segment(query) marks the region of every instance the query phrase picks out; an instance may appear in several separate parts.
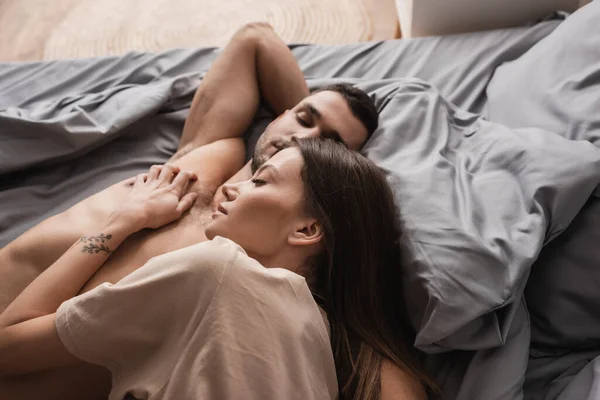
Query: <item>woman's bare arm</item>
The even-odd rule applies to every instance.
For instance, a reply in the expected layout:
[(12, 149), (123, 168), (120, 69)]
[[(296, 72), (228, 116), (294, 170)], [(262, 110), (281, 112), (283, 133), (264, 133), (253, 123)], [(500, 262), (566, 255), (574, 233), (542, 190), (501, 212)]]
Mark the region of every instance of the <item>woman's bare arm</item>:
[(55, 329), (55, 312), (63, 302), (77, 295), (81, 288), (129, 234), (133, 233), (128, 225), (118, 220), (108, 222), (99, 232), (89, 236), (85, 236), (72, 245), (70, 249), (28, 286), (0, 316), (0, 376), (10, 376), (70, 365), (80, 362), (70, 354), (62, 344)]
[(21, 374), (70, 365), (79, 361), (68, 352), (59, 339), (55, 326), (55, 314), (59, 306), (65, 301), (76, 296), (87, 281), (129, 235), (143, 228), (157, 228), (177, 219), (191, 206), (197, 193), (184, 193), (189, 181), (196, 178), (193, 174), (179, 171), (178, 167), (168, 166), (153, 166), (147, 175), (141, 174), (131, 180), (132, 189), (128, 197), (124, 202), (97, 232), (84, 236), (72, 245), (70, 249), (31, 283), (10, 305), (0, 316), (0, 377)]
[(127, 237), (133, 233), (128, 224), (116, 219), (108, 222), (96, 232), (91, 232), (89, 236), (84, 236), (72, 245), (70, 249), (66, 252), (27, 287), (7, 308), (0, 316), (0, 328), (11, 326), (28, 320), (54, 313), (63, 302), (77, 295), (83, 286)]

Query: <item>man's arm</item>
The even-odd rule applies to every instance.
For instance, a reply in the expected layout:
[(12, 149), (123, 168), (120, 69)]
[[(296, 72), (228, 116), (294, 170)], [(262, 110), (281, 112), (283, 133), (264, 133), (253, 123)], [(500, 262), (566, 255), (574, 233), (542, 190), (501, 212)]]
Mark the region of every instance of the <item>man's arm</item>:
[(276, 114), (280, 114), (284, 111), (293, 107), (309, 93), (304, 77), (293, 55), (285, 43), (279, 38), (267, 23), (252, 23), (245, 26), (236, 33), (210, 68), (194, 97), (188, 118), (185, 123), (178, 151), (183, 154), (195, 148), (221, 139), (241, 137), (250, 125), (257, 110), (262, 97)]

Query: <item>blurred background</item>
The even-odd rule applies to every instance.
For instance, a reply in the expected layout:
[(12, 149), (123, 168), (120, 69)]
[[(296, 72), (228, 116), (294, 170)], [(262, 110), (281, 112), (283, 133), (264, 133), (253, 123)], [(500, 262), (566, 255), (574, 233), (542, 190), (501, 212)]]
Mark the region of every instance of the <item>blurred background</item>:
[(131, 51), (157, 51), (178, 47), (224, 46), (238, 28), (251, 21), (265, 21), (271, 23), (279, 35), (288, 43), (340, 44), (460, 33), (530, 24), (558, 10), (572, 12), (590, 0), (292, 0), (0, 0), (0, 61), (30, 61), (118, 55)]
[(117, 55), (132, 51), (156, 51), (176, 47), (224, 46), (234, 32), (246, 22), (257, 21), (266, 21), (272, 24), (277, 32), (286, 42), (305, 43), (339, 44), (399, 38), (398, 19), (394, 0), (50, 0), (0, 0), (0, 61), (27, 61)]

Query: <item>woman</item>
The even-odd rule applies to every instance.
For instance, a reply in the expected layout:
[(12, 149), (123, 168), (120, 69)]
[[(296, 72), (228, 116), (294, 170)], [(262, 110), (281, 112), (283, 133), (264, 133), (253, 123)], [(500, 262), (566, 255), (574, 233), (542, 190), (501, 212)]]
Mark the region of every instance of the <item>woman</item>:
[[(158, 228), (179, 218), (194, 202), (194, 194), (184, 191), (193, 176), (165, 166), (158, 177), (139, 176), (131, 180), (133, 187), (128, 198), (99, 231), (83, 237), (39, 277), (0, 315), (0, 373), (10, 375), (75, 364), (84, 359), (108, 368), (114, 377), (111, 398), (181, 398), (182, 387), (193, 387), (183, 396), (192, 398), (192, 393), (209, 398), (234, 398), (225, 386), (242, 372), (229, 369), (231, 365), (269, 356), (262, 352), (257, 358), (245, 341), (237, 341), (232, 351), (229, 322), (246, 318), (246, 327), (271, 334), (281, 325), (300, 319), (300, 336), (307, 331), (307, 343), (319, 343), (322, 339), (316, 322), (314, 301), (306, 301), (306, 285), (327, 316), (340, 393), (344, 399), (376, 399), (382, 397), (380, 381), (386, 363), (394, 364), (409, 377), (427, 387), (434, 386), (414, 360), (410, 345), (412, 337), (402, 300), (399, 261), (401, 257), (395, 205), (391, 191), (378, 167), (363, 157), (330, 140), (301, 140), (293, 147), (281, 150), (258, 169), (251, 180), (223, 187), (224, 199), (205, 231), (212, 240), (155, 258), (115, 285), (104, 284), (85, 294), (71, 299), (127, 236), (145, 228)], [(328, 352), (296, 351), (310, 366), (322, 365), (323, 371), (303, 371), (315, 379), (328, 377)], [(205, 364), (220, 365), (227, 376), (205, 377), (211, 371)], [(247, 318), (271, 315), (261, 323), (272, 324), (272, 329), (258, 326)], [(194, 378), (178, 372), (183, 369), (201, 371)], [(269, 291), (255, 290), (254, 282), (262, 286), (268, 280)], [(293, 352), (297, 342), (284, 344), (284, 351)], [(163, 370), (148, 367), (154, 359), (159, 360)], [(68, 275), (71, 288), (61, 284), (61, 277)], [(205, 380), (203, 389), (189, 379)], [(244, 312), (245, 302), (259, 305)], [(284, 307), (273, 304), (285, 297)], [(328, 389), (330, 398), (335, 396), (335, 390)], [(215, 387), (212, 377), (223, 384)], [(268, 365), (282, 361), (270, 360)]]

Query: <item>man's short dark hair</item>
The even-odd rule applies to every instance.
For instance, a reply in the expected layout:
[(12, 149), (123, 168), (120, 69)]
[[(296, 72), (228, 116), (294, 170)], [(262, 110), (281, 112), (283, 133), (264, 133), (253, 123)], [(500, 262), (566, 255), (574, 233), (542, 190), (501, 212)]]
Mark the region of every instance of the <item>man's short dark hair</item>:
[(378, 113), (374, 103), (370, 96), (362, 90), (357, 88), (350, 84), (346, 83), (337, 83), (326, 86), (315, 91), (313, 93), (324, 91), (333, 91), (342, 95), (349, 106), (353, 115), (360, 120), (367, 130), (369, 138), (378, 126)]

